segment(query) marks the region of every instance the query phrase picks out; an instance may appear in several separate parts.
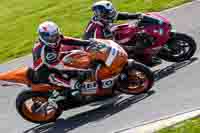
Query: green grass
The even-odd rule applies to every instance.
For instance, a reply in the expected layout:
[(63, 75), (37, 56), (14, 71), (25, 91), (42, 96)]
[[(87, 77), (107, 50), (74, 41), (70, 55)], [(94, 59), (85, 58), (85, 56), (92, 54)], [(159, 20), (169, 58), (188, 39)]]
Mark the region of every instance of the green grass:
[[(38, 24), (45, 20), (52, 20), (56, 22), (61, 28), (63, 33), (68, 36), (79, 37), (83, 34), (84, 27), (85, 27), (92, 14), (90, 8), (94, 0), (1, 0), (0, 9), (1, 9), (0, 14), (0, 62), (4, 62), (9, 60), (15, 58), (25, 55), (31, 52), (31, 48), (37, 36), (36, 31)], [(115, 6), (121, 11), (125, 11), (134, 12), (138, 11), (140, 12), (153, 11), (157, 11), (179, 5), (185, 2), (192, 1), (190, 0), (112, 0)]]
[(196, 118), (182, 122), (171, 127), (163, 129), (162, 130), (157, 132), (158, 133), (200, 133), (200, 117)]

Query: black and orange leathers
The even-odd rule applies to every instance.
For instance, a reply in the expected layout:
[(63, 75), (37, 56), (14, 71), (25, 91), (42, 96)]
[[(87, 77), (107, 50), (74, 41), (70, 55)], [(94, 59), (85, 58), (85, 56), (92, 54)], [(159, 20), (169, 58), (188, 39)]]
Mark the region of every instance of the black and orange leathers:
[[(34, 76), (34, 82), (45, 83), (49, 82), (49, 78), (50, 74), (56, 72), (56, 70), (62, 69), (63, 68), (59, 68), (58, 65), (60, 61), (62, 58), (62, 53), (59, 51), (65, 47), (65, 52), (75, 49), (80, 49), (80, 46), (88, 46), (90, 43), (90, 41), (86, 40), (82, 40), (74, 38), (61, 36), (61, 38), (60, 42), (57, 46), (56, 48), (51, 48), (44, 44), (42, 41), (38, 40), (37, 41), (34, 45), (34, 47), (32, 51), (33, 59), (33, 63), (32, 67), (36, 74)], [(58, 78), (59, 81), (62, 81), (62, 79), (60, 76), (56, 75), (55, 74), (55, 78)]]

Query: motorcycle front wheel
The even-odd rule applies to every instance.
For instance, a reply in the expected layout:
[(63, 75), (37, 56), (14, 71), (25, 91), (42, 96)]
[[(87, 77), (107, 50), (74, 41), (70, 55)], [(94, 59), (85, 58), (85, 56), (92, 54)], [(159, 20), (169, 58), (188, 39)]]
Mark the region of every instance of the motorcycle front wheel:
[(35, 92), (30, 91), (32, 90), (24, 90), (26, 91), (22, 91), (17, 97), (16, 102), (16, 108), (18, 112), (24, 119), (37, 124), (42, 124), (50, 122), (56, 121), (57, 118), (62, 114), (62, 110), (60, 108), (56, 108), (48, 105), (48, 98), (49, 98), (47, 93)]

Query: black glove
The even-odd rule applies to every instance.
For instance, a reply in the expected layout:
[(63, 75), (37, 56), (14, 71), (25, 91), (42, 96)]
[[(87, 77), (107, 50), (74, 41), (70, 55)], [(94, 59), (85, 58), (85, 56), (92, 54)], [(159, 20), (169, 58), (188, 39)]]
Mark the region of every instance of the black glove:
[(94, 46), (98, 45), (98, 42), (94, 39), (91, 38), (90, 41), (90, 46)]
[(95, 39), (91, 39), (89, 40), (90, 42), (87, 48), (85, 49), (88, 50), (90, 49), (91, 50), (97, 50), (97, 47), (98, 43)]
[(141, 13), (138, 18), (139, 19), (143, 19), (146, 15), (143, 13)]
[(92, 71), (77, 71), (78, 80), (81, 82), (85, 81), (87, 79), (92, 76)]

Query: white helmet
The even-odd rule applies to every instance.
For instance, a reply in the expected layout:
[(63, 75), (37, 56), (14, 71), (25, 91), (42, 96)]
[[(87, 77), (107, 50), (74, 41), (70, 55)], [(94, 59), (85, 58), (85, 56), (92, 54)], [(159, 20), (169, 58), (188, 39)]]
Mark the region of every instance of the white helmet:
[(44, 21), (46, 22), (41, 23), (38, 28), (39, 39), (46, 45), (50, 47), (55, 48), (57, 47), (60, 41), (60, 31), (58, 25), (53, 22), (49, 21)]
[(95, 17), (98, 17), (96, 18), (107, 22), (113, 21), (117, 14), (116, 10), (113, 6), (113, 5), (110, 1), (102, 0), (104, 1), (99, 1), (94, 3), (92, 7), (92, 9), (94, 13)]

